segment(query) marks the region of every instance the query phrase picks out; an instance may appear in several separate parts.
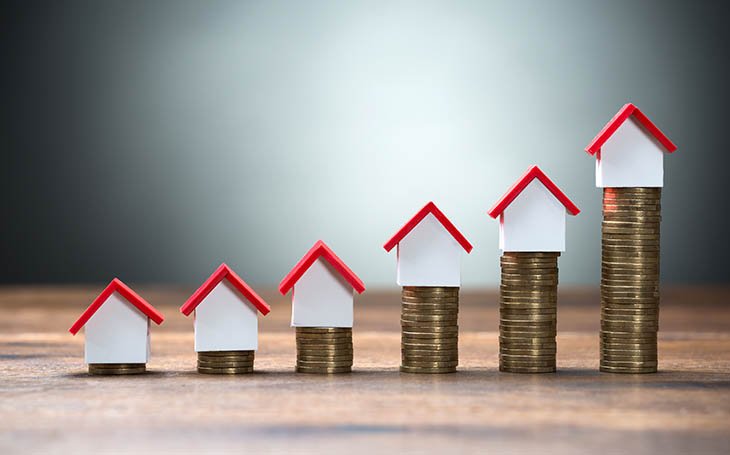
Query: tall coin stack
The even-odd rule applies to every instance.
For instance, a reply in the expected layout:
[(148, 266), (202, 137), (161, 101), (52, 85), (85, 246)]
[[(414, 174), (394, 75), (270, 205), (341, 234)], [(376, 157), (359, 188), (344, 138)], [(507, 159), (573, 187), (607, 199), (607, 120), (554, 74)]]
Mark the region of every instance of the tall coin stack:
[(208, 374), (237, 374), (252, 373), (254, 362), (254, 350), (248, 350), (246, 351), (214, 351), (198, 352), (198, 356), (197, 369), (199, 373)]
[(661, 188), (604, 188), (603, 199), (600, 356), (600, 371), (618, 373), (656, 373), (658, 364), (657, 345), (659, 306), (659, 262), (660, 254)]
[(297, 354), (296, 371), (302, 373), (317, 373), (322, 374), (345, 373), (352, 371), (353, 357), (352, 328), (330, 328), (296, 327), (296, 336)]
[(458, 321), (459, 287), (407, 287), (402, 288), (402, 313), (401, 317), (402, 337), (402, 363), (400, 368), (401, 372), (418, 373), (455, 373), (458, 363)]
[(501, 258), (500, 315), (500, 371), (516, 373), (547, 373), (556, 371), (556, 353), (558, 262), (559, 252), (504, 252)]
[(94, 364), (88, 364), (88, 370), (90, 375), (131, 375), (144, 373), (146, 370), (146, 363), (122, 364), (114, 364), (96, 363)]

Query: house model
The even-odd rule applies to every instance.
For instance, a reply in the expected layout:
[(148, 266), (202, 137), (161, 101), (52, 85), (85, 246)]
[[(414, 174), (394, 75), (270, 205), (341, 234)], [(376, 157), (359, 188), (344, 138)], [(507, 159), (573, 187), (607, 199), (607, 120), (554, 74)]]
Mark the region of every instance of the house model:
[(194, 312), (195, 352), (224, 351), (252, 351), (258, 348), (258, 313), (265, 315), (270, 312), (270, 308), (261, 297), (257, 294), (232, 270), (224, 263), (203, 283), (181, 307), (180, 311), (187, 316)]
[(663, 187), (663, 158), (665, 152), (670, 153), (676, 151), (676, 146), (633, 104), (629, 103), (624, 106), (598, 134), (585, 150), (596, 157), (596, 187)]
[(320, 240), (311, 248), (282, 281), (278, 289), (283, 296), (293, 289), (292, 298), (292, 317), (291, 326), (296, 327), (353, 327), (353, 303), (354, 291), (361, 293), (365, 290), (364, 284), (335, 254), (325, 243)]
[(81, 328), (85, 328), (85, 363), (90, 364), (138, 364), (147, 363), (150, 353), (149, 320), (161, 325), (164, 318), (158, 311), (116, 277), (101, 293), (81, 315), (69, 330), (74, 336)]
[(499, 217), (500, 224), (499, 237), (499, 247), (504, 251), (521, 252), (560, 252), (565, 251), (566, 214), (577, 215), (580, 211), (554, 183), (536, 166), (532, 166), (507, 192), (488, 213), (493, 218)]
[(423, 286), (432, 287), (436, 286), (453, 287), (460, 287), (460, 265), (462, 249), (469, 253), (473, 248), (469, 242), (438, 208), (433, 202), (429, 202), (420, 210), (389, 240), (384, 245), (385, 250), (389, 252), (397, 245), (397, 283), (401, 286)]

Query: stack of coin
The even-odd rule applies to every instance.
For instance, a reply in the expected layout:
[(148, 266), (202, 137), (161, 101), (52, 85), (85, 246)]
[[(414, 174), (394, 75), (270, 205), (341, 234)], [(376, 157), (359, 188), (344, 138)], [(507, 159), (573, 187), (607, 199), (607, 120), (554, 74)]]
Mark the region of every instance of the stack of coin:
[(245, 351), (212, 351), (198, 352), (198, 357), (197, 368), (199, 373), (208, 374), (241, 374), (253, 372), (254, 358), (254, 350), (247, 350)]
[(296, 371), (302, 373), (317, 373), (322, 374), (347, 373), (352, 371), (353, 357), (352, 327), (334, 328), (296, 327), (296, 334), (297, 356)]
[(600, 371), (619, 373), (656, 373), (658, 364), (657, 343), (659, 308), (659, 262), (660, 254), (661, 188), (604, 188), (603, 203), (601, 303)]
[(458, 363), (458, 321), (459, 287), (402, 287), (402, 313), (401, 317), (402, 337), (402, 358), (401, 371), (411, 373), (455, 373)]
[(556, 351), (558, 263), (559, 252), (504, 252), (501, 259), (500, 314), (500, 371), (516, 373), (547, 373), (556, 371)]
[(107, 364), (98, 363), (94, 364), (88, 364), (89, 375), (131, 375), (144, 373), (146, 370), (146, 364), (142, 363), (128, 364)]

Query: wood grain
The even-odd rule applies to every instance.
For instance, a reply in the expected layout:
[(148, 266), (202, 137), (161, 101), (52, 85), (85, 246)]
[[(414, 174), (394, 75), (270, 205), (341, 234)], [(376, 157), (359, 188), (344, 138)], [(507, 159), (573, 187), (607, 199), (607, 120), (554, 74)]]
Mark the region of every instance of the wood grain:
[(459, 374), (426, 377), (399, 373), (399, 292), (367, 292), (356, 299), (355, 373), (330, 377), (293, 374), (295, 347), (288, 302), (273, 292), (262, 293), (274, 310), (260, 322), (260, 348), (256, 355), (256, 374), (240, 377), (214, 377), (195, 374), (192, 323), (176, 310), (193, 289), (189, 288), (134, 287), (167, 316), (164, 325), (152, 328), (153, 356), (144, 377), (88, 377), (83, 364), (83, 336), (72, 337), (66, 330), (101, 288), (97, 287), (0, 287), (0, 355), (3, 364), (0, 385), (0, 453), (54, 452), (243, 452), (348, 452), (403, 451), (585, 453), (593, 452), (676, 453), (728, 453), (730, 449), (730, 288), (676, 288), (663, 291), (660, 339), (660, 374), (629, 376), (598, 373), (598, 292), (591, 289), (561, 289), (559, 308), (558, 373), (543, 375), (506, 374), (497, 372), (497, 292), (462, 292)]

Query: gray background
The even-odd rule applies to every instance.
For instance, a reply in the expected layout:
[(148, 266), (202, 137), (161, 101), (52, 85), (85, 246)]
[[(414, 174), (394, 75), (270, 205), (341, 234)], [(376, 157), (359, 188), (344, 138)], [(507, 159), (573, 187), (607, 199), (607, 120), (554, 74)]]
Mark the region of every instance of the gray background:
[(103, 282), (114, 276), (133, 282), (199, 283), (223, 260), (236, 268), (246, 280), (259, 285), (276, 284), (316, 239), (324, 239), (370, 287), (395, 286), (395, 257), (384, 252), (381, 245), (424, 203), (433, 199), (476, 247), (462, 262), (465, 286), (494, 285), (498, 279), (497, 224), (485, 211), (530, 164), (539, 164), (584, 212), (568, 221), (568, 249), (560, 262), (562, 283), (596, 284), (599, 279), (600, 191), (594, 187), (594, 161), (582, 149), (625, 102), (633, 101), (680, 147), (666, 158), (662, 237), (664, 283), (727, 282), (728, 230), (727, 202), (728, 11), (722, 2), (573, 1), (497, 2), (203, 2), (25, 2), (3, 3), (0, 10), (1, 90), (0, 108), (2, 282)]

